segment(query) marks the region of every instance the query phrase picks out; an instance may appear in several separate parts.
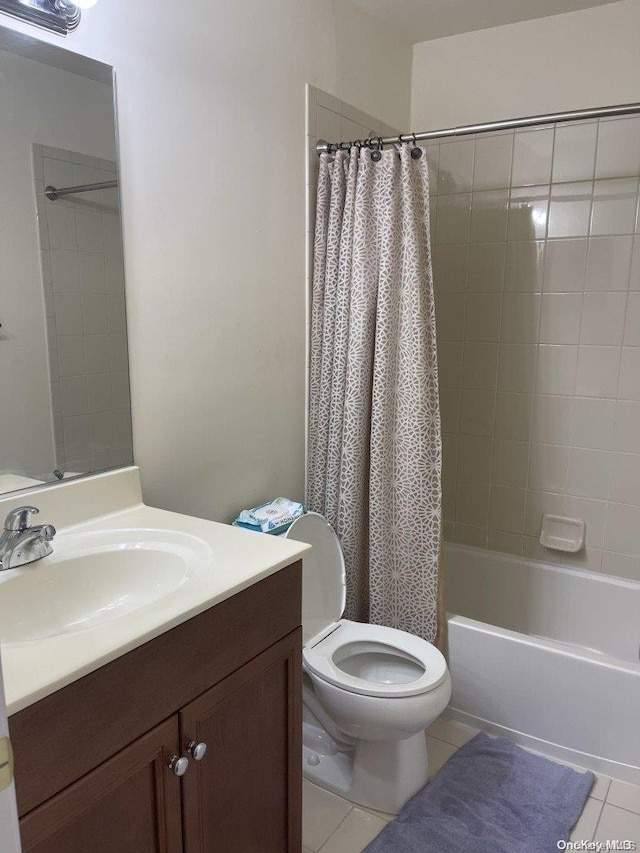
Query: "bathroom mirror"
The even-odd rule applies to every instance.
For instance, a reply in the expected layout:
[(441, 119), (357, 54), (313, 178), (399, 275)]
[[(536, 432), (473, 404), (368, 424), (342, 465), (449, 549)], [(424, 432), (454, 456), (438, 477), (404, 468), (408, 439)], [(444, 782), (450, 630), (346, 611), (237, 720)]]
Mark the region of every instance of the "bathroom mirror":
[(0, 383), (0, 493), (125, 465), (132, 462), (131, 423), (113, 72), (110, 67), (0, 27)]

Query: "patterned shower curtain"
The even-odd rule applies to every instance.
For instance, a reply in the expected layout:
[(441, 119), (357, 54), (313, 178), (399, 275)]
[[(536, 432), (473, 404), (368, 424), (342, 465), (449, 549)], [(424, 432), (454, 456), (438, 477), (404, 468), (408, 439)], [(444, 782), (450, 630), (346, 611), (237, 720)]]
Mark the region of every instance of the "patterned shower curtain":
[(400, 628), (433, 641), (438, 631), (441, 516), (441, 444), (434, 303), (430, 249), (428, 175), (425, 151), (416, 159), (414, 145), (385, 151), (376, 163), (368, 150), (321, 154), (319, 167), (311, 335), (308, 507), (326, 516), (340, 538), (345, 557), (347, 576), (347, 618)]

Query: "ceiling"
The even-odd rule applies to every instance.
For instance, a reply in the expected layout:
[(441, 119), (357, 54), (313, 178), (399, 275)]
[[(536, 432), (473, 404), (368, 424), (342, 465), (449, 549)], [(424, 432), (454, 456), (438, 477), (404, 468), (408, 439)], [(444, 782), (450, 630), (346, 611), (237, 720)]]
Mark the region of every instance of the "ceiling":
[(353, 0), (355, 4), (398, 31), (414, 43), (481, 29), (609, 4), (618, 0)]

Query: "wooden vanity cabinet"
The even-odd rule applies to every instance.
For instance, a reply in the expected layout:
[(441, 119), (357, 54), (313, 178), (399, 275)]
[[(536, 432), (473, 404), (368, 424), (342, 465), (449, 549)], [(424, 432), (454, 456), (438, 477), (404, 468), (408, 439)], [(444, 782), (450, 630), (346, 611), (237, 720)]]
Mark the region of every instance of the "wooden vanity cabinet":
[[(298, 853), (301, 848), (301, 690), (300, 563), (281, 571), (10, 718), (24, 853)], [(129, 670), (130, 656), (136, 656), (134, 669), (145, 663), (143, 685), (122, 683), (106, 706), (103, 700)], [(169, 765), (173, 757), (189, 757), (189, 765), (184, 776), (176, 776)], [(196, 762), (187, 751), (190, 743), (206, 743), (205, 757)], [(66, 748), (73, 748), (66, 770), (55, 765)], [(173, 679), (178, 667), (192, 671), (191, 679)], [(121, 736), (130, 732), (135, 717), (140, 732), (132, 741)], [(86, 771), (85, 753), (102, 758)], [(67, 713), (56, 727), (51, 712)], [(156, 688), (145, 704), (144, 691), (155, 682)], [(88, 737), (90, 748), (82, 753)]]

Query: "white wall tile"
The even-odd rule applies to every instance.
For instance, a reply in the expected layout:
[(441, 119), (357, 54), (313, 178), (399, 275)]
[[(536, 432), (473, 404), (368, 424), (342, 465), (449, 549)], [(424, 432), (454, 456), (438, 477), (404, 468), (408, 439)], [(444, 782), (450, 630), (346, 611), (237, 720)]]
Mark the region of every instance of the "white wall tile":
[(86, 375), (86, 367), (84, 343), (84, 338), (82, 334), (76, 334), (74, 335), (57, 335), (58, 365), (59, 373), (60, 377)]
[(627, 346), (640, 346), (640, 291), (636, 292), (630, 292), (628, 295), (623, 343)]
[(618, 453), (612, 453), (611, 474), (609, 493), (610, 501), (635, 505), (640, 505), (640, 454)]
[(580, 345), (578, 352), (578, 364), (575, 393), (580, 396), (603, 397), (614, 398), (617, 392), (620, 357), (620, 349), (615, 346), (586, 346)]
[(472, 341), (498, 342), (500, 335), (500, 329), (502, 306), (502, 296), (498, 293), (468, 293), (466, 303), (466, 315), (465, 340)]
[(76, 293), (80, 293), (80, 277), (77, 251), (73, 250), (57, 249), (52, 249), (50, 253), (52, 284), (56, 293), (65, 294)]
[(570, 123), (556, 126), (555, 135), (552, 180), (556, 182), (567, 182), (593, 179), (594, 172), (598, 123), (593, 121), (588, 123)]
[(543, 283), (545, 272), (545, 241), (523, 241), (507, 243), (504, 284), (505, 291), (528, 292), (540, 292), (543, 288)]
[(584, 288), (585, 273), (588, 242), (586, 238), (579, 239), (549, 240), (546, 247), (546, 261), (544, 283), (544, 290), (551, 292), (582, 292)]
[(526, 558), (554, 564), (558, 562), (556, 555), (557, 552), (544, 548), (539, 541), (539, 536), (535, 537), (531, 536), (524, 536), (524, 548), (523, 553)]
[(606, 500), (608, 493), (610, 462), (611, 454), (605, 451), (572, 447), (571, 452), (567, 485), (567, 494), (601, 500)]
[(501, 332), (501, 341), (507, 343), (537, 343), (539, 331), (539, 322), (541, 295), (536, 293), (504, 293)]
[(102, 224), (102, 215), (95, 211), (76, 211), (75, 215), (77, 232), (77, 243), (79, 251), (94, 252), (104, 252), (104, 246)]
[[(526, 489), (499, 485), (491, 485), (489, 525), (491, 529), (497, 531), (509, 532), (520, 535), (524, 534), (524, 527), (526, 496)], [(499, 550), (507, 550), (505, 547)], [(522, 549), (522, 542), (519, 549)]]
[(465, 243), (469, 241), (471, 214), (471, 195), (467, 193), (460, 193), (451, 195), (439, 195), (437, 201), (436, 244), (444, 244)]
[(108, 254), (122, 257), (122, 238), (120, 217), (117, 215), (103, 213), (102, 218), (104, 250)]
[(580, 336), (580, 325), (583, 297), (582, 293), (546, 293), (542, 295), (539, 342), (550, 344), (577, 344)]
[(460, 399), (460, 421), (459, 430), (461, 434), (482, 435), (493, 435), (496, 395), (495, 391), (473, 390), (463, 390)]
[(612, 291), (619, 290), (626, 291), (628, 287), (633, 239), (630, 235), (620, 237), (597, 237), (589, 240), (589, 249), (586, 272), (585, 289), (592, 291)]
[(494, 434), (498, 438), (503, 438), (529, 442), (531, 435), (533, 412), (533, 402), (534, 398), (532, 394), (498, 392), (496, 399), (496, 404)]
[(457, 141), (440, 144), (438, 190), (439, 194), (468, 192), (472, 187), (473, 180), (474, 146), (473, 140), (455, 140)]
[(494, 241), (504, 241), (506, 236), (507, 220), (509, 201), (509, 194), (507, 189), (498, 189), (494, 190), (474, 191), (472, 197), (472, 207), (470, 239), (472, 243), (484, 243)]
[(53, 249), (58, 249), (77, 250), (76, 224), (73, 209), (60, 205), (57, 203), (47, 209), (48, 230), (50, 247)]
[(538, 539), (541, 531), (542, 519), (543, 514), (551, 514), (562, 515), (564, 512), (565, 496), (557, 493), (545, 492), (529, 490), (527, 496), (527, 502), (525, 520), (525, 531), (528, 536), (532, 536)]
[(571, 442), (574, 447), (581, 447), (608, 450), (612, 447), (615, 423), (616, 401), (596, 398), (589, 398), (575, 397), (573, 401), (571, 421)]
[(462, 375), (463, 342), (438, 340), (438, 376), (440, 387), (461, 388)]
[(637, 204), (638, 178), (622, 178), (620, 179), (595, 181), (591, 230), (591, 235), (617, 235), (630, 234), (634, 233)]
[(551, 175), (554, 133), (553, 129), (543, 129), (520, 132), (516, 133), (514, 138), (512, 184), (517, 187), (548, 183)]
[(468, 245), (446, 245), (433, 247), (433, 264), (434, 286), (436, 293), (464, 293), (467, 288), (467, 275), (470, 251)]
[(488, 532), (488, 542), (487, 546), (489, 550), (518, 555), (523, 555), (524, 539), (524, 535), (498, 530), (490, 529)]
[(78, 334), (83, 332), (82, 317), (82, 305), (80, 296), (55, 295), (54, 301), (56, 316), (56, 327), (58, 334)]
[(74, 376), (72, 377), (61, 377), (60, 382), (61, 410), (63, 417), (87, 414), (87, 381), (86, 376)]
[(341, 117), (339, 113), (329, 109), (324, 106), (317, 106), (317, 116), (316, 133), (318, 138), (331, 142), (341, 141)]
[(479, 527), (486, 527), (488, 522), (490, 489), (489, 483), (473, 483), (459, 484), (456, 497), (456, 523)]
[(531, 444), (529, 475), (529, 488), (535, 491), (548, 492), (563, 492), (566, 486), (569, 457), (569, 448), (554, 445), (540, 444)]
[(585, 540), (588, 547), (601, 549), (603, 545), (605, 520), (605, 515), (607, 506), (606, 502), (573, 496), (567, 496), (563, 513), (570, 518), (580, 518), (586, 522), (586, 535)]
[(602, 550), (586, 546), (578, 552), (573, 554), (569, 553), (562, 554), (561, 559), (561, 564), (588, 571), (600, 572), (602, 564)]
[(479, 389), (492, 390), (496, 388), (497, 382), (498, 358), (499, 348), (497, 344), (468, 341), (464, 345), (462, 373), (462, 387), (468, 389)]
[(640, 506), (635, 506), (610, 502), (607, 509), (604, 544), (606, 549), (636, 557), (640, 554)]
[(499, 356), (498, 385), (499, 390), (525, 393), (533, 391), (535, 380), (536, 354), (537, 347), (532, 344), (516, 344), (504, 343), (500, 345)]
[(596, 178), (610, 178), (637, 175), (640, 170), (640, 117), (632, 117), (601, 121), (599, 130), (596, 165)]
[(437, 331), (439, 339), (445, 341), (464, 341), (464, 327), (465, 305), (466, 299), (464, 294), (444, 292), (435, 292)]
[[(530, 442), (509, 440), (496, 438), (493, 444), (493, 451), (491, 475), (491, 482), (495, 484), (526, 488), (528, 476)], [(518, 530), (514, 532), (524, 532)]]
[(621, 361), (619, 390), (618, 393), (619, 397), (624, 400), (640, 400), (640, 347), (623, 347)]
[(487, 242), (489, 243), (472, 244), (469, 249), (468, 292), (502, 292), (505, 269), (505, 244), (501, 242)]
[(536, 187), (516, 188), (511, 189), (508, 219), (507, 240), (514, 241), (539, 240), (545, 238), (547, 231), (547, 222), (549, 211), (549, 186)]
[(640, 237), (635, 236), (634, 239), (629, 285), (630, 290), (635, 291), (640, 290)]
[(439, 393), (440, 410), (442, 425), (442, 432), (457, 433), (459, 428), (461, 393), (459, 388), (448, 388), (440, 386)]
[(549, 212), (548, 238), (588, 236), (589, 231), (593, 186), (592, 182), (577, 182), (573, 183), (552, 185)]
[(640, 557), (621, 554), (605, 550), (603, 551), (602, 570), (605, 573), (614, 576), (640, 581)]
[(97, 413), (109, 411), (114, 408), (112, 388), (111, 374), (99, 374), (87, 380), (88, 413)]
[(569, 345), (539, 345), (538, 350), (536, 376), (536, 392), (543, 394), (555, 394), (570, 395), (574, 393), (575, 383), (578, 347)]
[(460, 435), (458, 443), (458, 461), (457, 478), (459, 483), (476, 482), (490, 483), (492, 450), (492, 444), (490, 436)]
[(571, 441), (571, 422), (573, 398), (568, 396), (536, 394), (534, 400), (534, 411), (532, 440), (537, 443), (561, 445), (569, 445)]
[(474, 190), (505, 188), (509, 186), (510, 182), (513, 142), (513, 134), (505, 134), (500, 136), (480, 137), (475, 141), (475, 160), (473, 182)]
[(614, 448), (621, 451), (632, 452), (640, 452), (640, 402), (628, 401), (618, 401), (616, 413), (616, 423), (614, 435)]
[(626, 292), (613, 292), (607, 293), (589, 292), (584, 294), (581, 323), (580, 340), (581, 345), (618, 345), (622, 343), (625, 321), (626, 299)]
[(106, 295), (96, 295), (94, 296), (82, 296), (82, 303), (83, 326), (85, 334), (93, 334), (106, 333), (108, 329)]
[(101, 335), (93, 335), (87, 336), (84, 340), (84, 346), (86, 358), (86, 371), (88, 375), (107, 373), (110, 371), (110, 364), (109, 341), (107, 334)]
[(487, 548), (487, 531), (485, 527), (467, 525), (455, 522), (452, 541), (461, 544), (477, 547)]
[(88, 295), (106, 294), (106, 281), (104, 255), (99, 253), (78, 253), (80, 286), (82, 293)]

